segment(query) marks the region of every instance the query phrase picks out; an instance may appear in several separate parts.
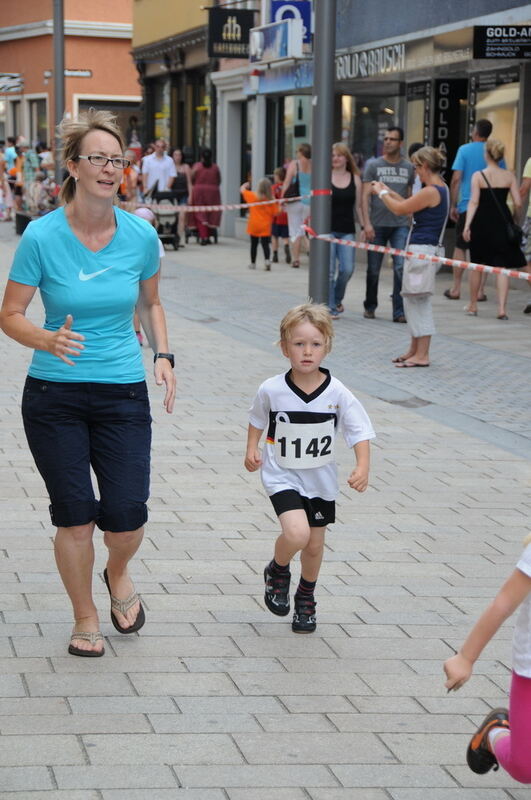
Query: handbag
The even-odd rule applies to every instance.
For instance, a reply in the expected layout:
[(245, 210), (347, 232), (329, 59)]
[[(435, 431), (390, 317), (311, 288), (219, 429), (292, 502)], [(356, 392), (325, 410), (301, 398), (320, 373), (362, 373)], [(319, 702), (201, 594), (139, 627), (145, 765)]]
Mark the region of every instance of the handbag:
[(300, 196), (299, 167), (298, 160), (296, 162), (296, 174), (292, 181), (289, 185), (284, 194), (284, 198), (294, 198)]
[(435, 275), (442, 265), (429, 259), (417, 258), (416, 253), (431, 256), (445, 257), (445, 249), (442, 243), (449, 215), (450, 199), (448, 187), (446, 185), (447, 209), (445, 220), (440, 232), (439, 240), (437, 245), (430, 245), (426, 244), (414, 245), (409, 244), (414, 225), (412, 222), (404, 250), (410, 250), (411, 254), (404, 259), (402, 286), (401, 295), (432, 295), (435, 291)]
[(510, 245), (516, 245), (521, 246), (523, 235), (523, 231), (521, 227), (511, 219), (507, 219), (507, 217), (504, 213), (496, 196), (485, 174), (482, 171), (481, 173), (488, 187), (505, 224), (505, 231), (507, 240)]

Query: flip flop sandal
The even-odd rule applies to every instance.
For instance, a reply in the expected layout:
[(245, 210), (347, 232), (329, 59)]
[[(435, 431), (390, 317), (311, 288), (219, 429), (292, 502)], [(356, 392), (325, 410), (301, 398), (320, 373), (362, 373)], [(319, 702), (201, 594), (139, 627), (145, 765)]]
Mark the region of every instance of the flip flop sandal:
[[(107, 572), (105, 568), (103, 575), (109, 594), (111, 601), (111, 621), (117, 631), (123, 634), (128, 634), (133, 633), (141, 629), (145, 623), (145, 613), (142, 604), (136, 591), (130, 594), (126, 599), (122, 601), (112, 595)], [(118, 623), (112, 609), (124, 615), (131, 609), (136, 602), (140, 602), (140, 607), (135, 621), (130, 627), (124, 628)]]
[(87, 650), (76, 647), (72, 644), (72, 641), (79, 640), (88, 641), (91, 645), (95, 645), (98, 642), (104, 640), (101, 632), (73, 632), (70, 639), (71, 643), (68, 648), (69, 654), (84, 657), (100, 657), (104, 655), (105, 649), (103, 648), (97, 651), (91, 650)]
[(395, 358), (393, 358), (391, 363), (395, 363), (395, 364), (399, 363), (403, 363), (408, 360), (407, 359), (403, 357), (399, 356)]
[(395, 365), (398, 367), (405, 368), (429, 367), (430, 365), (428, 364), (414, 363), (406, 360)]

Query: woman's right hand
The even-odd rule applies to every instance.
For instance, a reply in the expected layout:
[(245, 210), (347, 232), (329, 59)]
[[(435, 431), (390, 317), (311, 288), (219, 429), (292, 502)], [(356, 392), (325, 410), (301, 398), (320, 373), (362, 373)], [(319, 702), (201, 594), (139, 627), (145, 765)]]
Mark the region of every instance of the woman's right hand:
[(86, 338), (82, 335), (72, 330), (73, 319), (72, 315), (68, 314), (62, 327), (55, 331), (50, 333), (48, 351), (68, 364), (74, 366), (75, 362), (68, 358), (68, 355), (79, 356), (84, 348), (84, 346), (81, 342)]

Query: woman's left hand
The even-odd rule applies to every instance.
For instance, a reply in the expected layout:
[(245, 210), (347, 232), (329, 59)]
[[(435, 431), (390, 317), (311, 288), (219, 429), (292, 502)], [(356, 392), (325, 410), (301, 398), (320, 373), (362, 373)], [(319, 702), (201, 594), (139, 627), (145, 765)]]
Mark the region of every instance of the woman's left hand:
[(466, 242), (470, 242), (471, 240), (471, 232), (470, 228), (464, 228), (462, 235), (462, 237)]
[(172, 413), (176, 394), (176, 378), (172, 367), (168, 359), (162, 358), (158, 358), (155, 363), (154, 368), (154, 373), (156, 384), (160, 386), (164, 383), (166, 388), (163, 404), (165, 406), (167, 413)]

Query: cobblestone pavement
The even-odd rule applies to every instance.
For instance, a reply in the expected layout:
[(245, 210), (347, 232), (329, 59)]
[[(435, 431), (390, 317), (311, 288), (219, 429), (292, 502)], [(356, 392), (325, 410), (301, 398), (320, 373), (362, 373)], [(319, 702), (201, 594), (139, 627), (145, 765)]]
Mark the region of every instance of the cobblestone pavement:
[[(259, 382), (286, 366), (274, 344), (280, 315), (307, 294), (307, 271), (276, 265), (271, 273), (247, 271), (247, 246), (226, 240), (215, 247), (190, 246), (164, 258), (162, 289), (178, 364), (179, 396), (173, 417), (163, 414), (161, 390), (151, 385), (154, 433), (151, 511), (145, 540), (131, 571), (145, 604), (148, 622), (139, 635), (120, 637), (111, 625), (102, 573), (106, 559), (100, 536), (96, 537), (95, 595), (107, 644), (104, 659), (75, 659), (65, 653), (72, 617), (55, 568), (46, 494), (25, 444), (18, 403), (30, 353), (2, 337), (0, 506), (3, 522), (0, 544), (0, 797), (4, 800), (266, 800), (527, 800), (530, 792), (501, 772), (476, 777), (464, 764), (467, 739), (489, 708), (506, 703), (510, 669), (510, 623), (487, 648), (473, 678), (458, 694), (445, 694), (441, 667), (512, 566), (529, 527), (529, 318), (521, 314), (528, 297), (524, 286), (511, 291), (508, 324), (496, 321), (493, 287), (478, 319), (465, 318), (461, 306), (440, 296), (450, 277), (440, 274), (435, 305), (438, 327), (431, 369), (397, 372), (389, 361), (407, 342), (406, 327), (390, 323), (389, 271), (382, 275), (381, 309), (373, 322), (361, 318), (363, 266), (351, 282), (330, 363), (334, 372), (358, 393), (376, 427), (370, 490), (360, 497), (345, 486), (352, 455), (339, 447), (342, 483), (337, 522), (330, 531), (318, 592), (318, 630), (313, 636), (293, 636), (288, 621), (272, 617), (263, 606), (262, 572), (278, 528), (257, 476), (248, 474), (242, 466), (248, 404)], [(0, 226), (1, 275), (5, 279), (16, 240), (7, 225)], [(32, 304), (31, 318), (40, 319), (39, 303)]]

